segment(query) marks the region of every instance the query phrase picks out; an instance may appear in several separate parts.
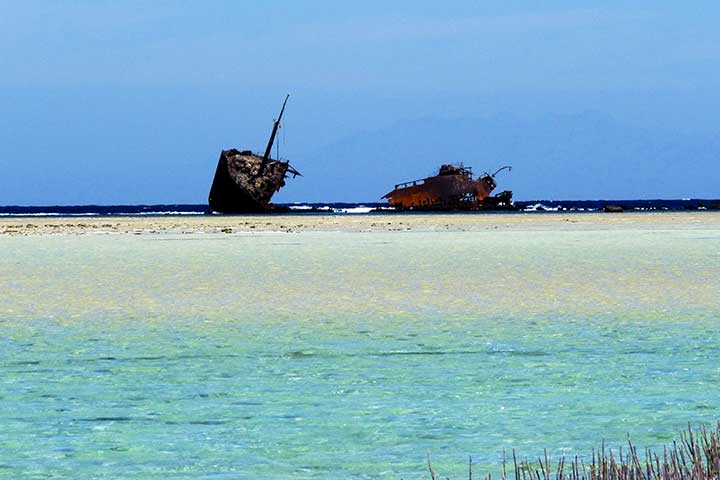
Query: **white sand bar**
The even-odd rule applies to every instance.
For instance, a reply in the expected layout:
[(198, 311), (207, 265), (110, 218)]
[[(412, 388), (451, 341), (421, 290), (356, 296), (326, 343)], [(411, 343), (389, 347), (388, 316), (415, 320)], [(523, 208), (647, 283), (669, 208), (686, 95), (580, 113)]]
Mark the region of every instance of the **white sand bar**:
[(491, 229), (525, 230), (546, 229), (556, 230), (631, 229), (720, 228), (720, 212), (699, 212), (630, 213), (615, 214), (601, 213), (507, 213), (399, 214), (333, 215), (263, 215), (229, 216), (201, 215), (197, 216), (113, 217), (16, 217), (0, 218), (0, 235), (95, 234), (228, 234), (266, 232), (343, 231), (347, 232), (366, 231), (481, 231)]

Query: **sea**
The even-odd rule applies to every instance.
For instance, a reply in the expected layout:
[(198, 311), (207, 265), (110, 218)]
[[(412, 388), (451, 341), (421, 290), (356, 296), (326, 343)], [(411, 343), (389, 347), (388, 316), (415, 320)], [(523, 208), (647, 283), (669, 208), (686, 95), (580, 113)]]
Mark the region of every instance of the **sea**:
[[(674, 228), (641, 223), (577, 229), (523, 228), (466, 232), (378, 232), (306, 231), (301, 233), (0, 236), (0, 479), (377, 479), (429, 478), (427, 457), (440, 478), (467, 478), (470, 457), (475, 475), (498, 474), (503, 456), (533, 459), (543, 455), (587, 458), (595, 447), (626, 451), (628, 438), (638, 447), (661, 450), (689, 426), (714, 426), (720, 415), (720, 232), (716, 224), (699, 222)], [(4, 215), (80, 215), (203, 214), (201, 207), (153, 206), (31, 211), (5, 207)], [(548, 211), (555, 204), (539, 201)]]
[[(514, 205), (518, 212), (590, 212), (603, 211), (606, 206), (620, 206), (626, 211), (655, 211), (720, 210), (720, 199), (702, 199), (686, 198), (680, 199), (617, 200), (543, 200), (515, 201)], [(175, 215), (200, 215), (212, 213), (207, 204), (158, 204), (156, 205), (60, 205), (38, 206), (0, 206), (0, 217), (25, 216), (131, 216), (148, 215), (152, 216)], [(312, 203), (308, 202), (296, 202), (276, 205), (282, 209), (295, 214), (338, 214), (397, 213), (385, 203), (367, 202), (363, 203), (331, 202)], [(484, 215), (490, 212), (476, 212)], [(469, 212), (459, 212), (465, 214)]]

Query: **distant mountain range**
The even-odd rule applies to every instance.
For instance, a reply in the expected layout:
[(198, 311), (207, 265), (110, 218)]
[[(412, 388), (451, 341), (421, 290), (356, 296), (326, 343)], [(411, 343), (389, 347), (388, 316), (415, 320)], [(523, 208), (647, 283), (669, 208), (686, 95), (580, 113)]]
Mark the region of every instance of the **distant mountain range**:
[(504, 165), (513, 165), (513, 172), (502, 172), (498, 177), (498, 190), (512, 189), (517, 199), (706, 198), (720, 198), (720, 142), (717, 138), (641, 129), (623, 124), (606, 115), (594, 111), (579, 114), (550, 116), (532, 119), (519, 119), (508, 115), (485, 118), (423, 119), (395, 124), (389, 127), (355, 135), (295, 158), (294, 162), (306, 177), (291, 182), (279, 196), (278, 202), (290, 196), (308, 201), (377, 201), (397, 183), (433, 175), (441, 163), (460, 162), (473, 167), (476, 174), (494, 170)]

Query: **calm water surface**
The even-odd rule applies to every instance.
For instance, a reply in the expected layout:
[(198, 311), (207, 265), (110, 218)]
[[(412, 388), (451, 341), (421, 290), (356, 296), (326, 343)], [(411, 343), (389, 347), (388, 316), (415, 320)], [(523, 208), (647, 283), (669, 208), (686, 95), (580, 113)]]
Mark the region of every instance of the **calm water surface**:
[(492, 231), (468, 233), (331, 233), (220, 235), (5, 237), (0, 245), (0, 478), (189, 478), (427, 478), (423, 456), (430, 449), (438, 473), (464, 479), (468, 454), (478, 465), (475, 471), (496, 471), (503, 448), (516, 448), (522, 456), (537, 457), (546, 446), (553, 455), (588, 452), (604, 439), (609, 445), (624, 446), (628, 432), (640, 447), (665, 445), (689, 423), (714, 423), (720, 415), (720, 231), (700, 226), (675, 230)]

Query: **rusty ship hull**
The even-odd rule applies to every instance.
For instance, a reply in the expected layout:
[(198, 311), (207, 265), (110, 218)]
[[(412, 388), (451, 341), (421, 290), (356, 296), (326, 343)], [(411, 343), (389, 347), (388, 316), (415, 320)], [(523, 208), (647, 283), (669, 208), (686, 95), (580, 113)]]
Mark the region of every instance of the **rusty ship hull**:
[(512, 192), (506, 191), (494, 196), (490, 196), (496, 187), (495, 176), (498, 172), (508, 167), (504, 167), (493, 174), (485, 174), (477, 179), (473, 178), (472, 171), (469, 167), (450, 165), (441, 165), (438, 175), (395, 185), (394, 189), (382, 197), (388, 201), (389, 205), (398, 210), (475, 210), (498, 209), (512, 209)]
[(211, 210), (220, 213), (258, 213), (267, 212), (272, 210), (270, 203), (272, 196), (285, 185), (285, 179), (290, 169), (289, 163), (271, 159), (266, 162), (261, 172), (263, 157), (248, 151), (241, 152), (235, 149), (229, 149), (221, 152), (208, 200)]
[(274, 122), (273, 129), (265, 151), (264, 155), (256, 154), (249, 150), (240, 151), (233, 148), (221, 152), (216, 169), (208, 199), (209, 207), (213, 212), (230, 214), (247, 213), (263, 213), (275, 210), (271, 203), (272, 196), (285, 185), (285, 180), (290, 173), (293, 177), (301, 174), (286, 161), (271, 158), (270, 154), (289, 95), (283, 104), (279, 117)]

